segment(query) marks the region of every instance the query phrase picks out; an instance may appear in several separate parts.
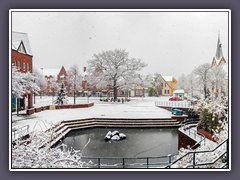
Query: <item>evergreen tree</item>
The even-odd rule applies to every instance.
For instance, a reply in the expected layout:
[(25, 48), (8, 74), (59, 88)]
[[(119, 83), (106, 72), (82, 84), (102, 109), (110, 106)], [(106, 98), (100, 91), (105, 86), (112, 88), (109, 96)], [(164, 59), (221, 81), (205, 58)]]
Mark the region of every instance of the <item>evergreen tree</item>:
[(63, 82), (60, 86), (60, 89), (58, 93), (57, 100), (56, 98), (55, 104), (62, 105), (63, 104), (67, 104), (67, 100), (68, 102), (66, 92), (65, 91), (66, 89)]

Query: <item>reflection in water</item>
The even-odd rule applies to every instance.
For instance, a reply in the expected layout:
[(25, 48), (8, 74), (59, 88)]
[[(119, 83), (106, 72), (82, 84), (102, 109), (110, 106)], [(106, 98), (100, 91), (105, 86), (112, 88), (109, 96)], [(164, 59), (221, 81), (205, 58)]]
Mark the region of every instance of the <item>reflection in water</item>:
[[(89, 128), (91, 129), (79, 130), (70, 132), (67, 136), (62, 143), (66, 144), (69, 149), (72, 148), (78, 150), (82, 150), (83, 156), (98, 157), (141, 157), (162, 156), (170, 154), (176, 154), (178, 146), (178, 138), (177, 129), (173, 128), (137, 128)], [(104, 138), (108, 131), (113, 131), (117, 130), (127, 135), (127, 139), (120, 141), (105, 141)]]

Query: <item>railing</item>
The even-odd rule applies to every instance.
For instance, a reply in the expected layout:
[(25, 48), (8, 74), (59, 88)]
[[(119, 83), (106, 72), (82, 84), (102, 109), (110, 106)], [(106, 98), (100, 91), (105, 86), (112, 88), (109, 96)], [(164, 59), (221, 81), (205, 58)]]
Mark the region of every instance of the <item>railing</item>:
[(29, 125), (24, 125), (26, 126), (23, 126), (19, 128), (13, 128), (12, 131), (12, 138), (13, 140), (17, 138), (21, 137), (29, 133)]
[[(218, 146), (211, 150), (205, 151), (191, 151), (182, 156), (171, 163), (164, 168), (180, 168), (176, 166), (175, 165), (181, 161), (185, 161), (184, 160), (185, 157), (188, 161), (188, 165), (185, 166), (187, 167), (180, 167), (183, 168), (200, 168), (200, 167), (204, 168), (208, 168), (220, 161), (221, 167), (219, 164), (219, 168), (228, 168), (229, 155), (229, 151), (228, 149), (229, 145), (229, 141), (227, 138), (226, 140), (219, 144)], [(216, 153), (219, 155), (210, 162), (201, 162), (197, 159), (199, 158), (198, 155), (203, 154), (206, 156), (207, 156), (208, 152), (211, 156), (211, 153)], [(221, 148), (223, 148), (226, 150), (222, 151), (218, 150)]]
[(196, 144), (191, 147), (191, 149), (195, 149), (198, 145), (204, 145), (205, 147), (205, 143), (206, 139), (205, 141), (205, 136), (202, 134), (199, 135), (197, 131), (197, 130), (194, 129), (186, 126), (186, 124), (185, 124), (180, 128), (183, 128), (183, 132), (187, 135), (192, 138), (196, 141)]
[(90, 168), (163, 168), (175, 160), (177, 155), (167, 155), (169, 156), (153, 157), (134, 157), (130, 158), (118, 157), (82, 157), (82, 160), (86, 163), (84, 163), (83, 167)]
[(189, 118), (191, 119), (187, 119), (181, 122), (182, 125), (188, 125), (192, 124), (196, 124), (201, 120), (198, 118)]
[(170, 107), (185, 108), (192, 108), (192, 106), (191, 102), (185, 101), (156, 101), (155, 104), (155, 106), (166, 107)]

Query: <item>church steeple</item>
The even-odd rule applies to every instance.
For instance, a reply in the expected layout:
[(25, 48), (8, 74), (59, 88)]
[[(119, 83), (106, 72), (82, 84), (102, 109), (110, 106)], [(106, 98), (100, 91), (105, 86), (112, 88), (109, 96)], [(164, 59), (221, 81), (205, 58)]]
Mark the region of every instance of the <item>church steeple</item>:
[(221, 60), (222, 56), (223, 58), (222, 45), (220, 39), (220, 33), (218, 33), (217, 49), (216, 50), (216, 57), (215, 55), (216, 60)]
[(218, 38), (217, 45), (216, 54), (212, 61), (212, 66), (216, 66), (221, 65), (226, 63), (226, 61), (223, 55), (222, 48), (222, 44), (220, 40), (220, 32), (218, 32)]

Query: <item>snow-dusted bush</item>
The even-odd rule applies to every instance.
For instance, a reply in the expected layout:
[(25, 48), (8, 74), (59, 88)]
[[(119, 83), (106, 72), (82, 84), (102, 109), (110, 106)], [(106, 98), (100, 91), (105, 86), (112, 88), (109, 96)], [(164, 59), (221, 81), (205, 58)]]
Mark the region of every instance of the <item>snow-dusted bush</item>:
[(41, 148), (40, 148), (43, 144), (52, 139), (55, 135), (51, 132), (47, 132), (39, 131), (30, 134), (30, 138), (25, 140), (19, 140), (14, 143), (12, 150), (12, 168), (75, 168), (88, 167), (90, 163), (83, 162), (81, 159), (82, 155), (80, 150), (76, 150), (72, 149), (67, 151), (66, 145), (62, 145), (55, 148), (50, 148), (50, 145), (47, 145)]
[(221, 129), (223, 125), (223, 123), (227, 121), (228, 115), (228, 102), (226, 98), (224, 97), (219, 97), (215, 99), (209, 98), (203, 99), (198, 101), (194, 108), (197, 113), (198, 113), (200, 117), (200, 121), (198, 125), (198, 127), (207, 131), (213, 134), (216, 132), (218, 133)]

